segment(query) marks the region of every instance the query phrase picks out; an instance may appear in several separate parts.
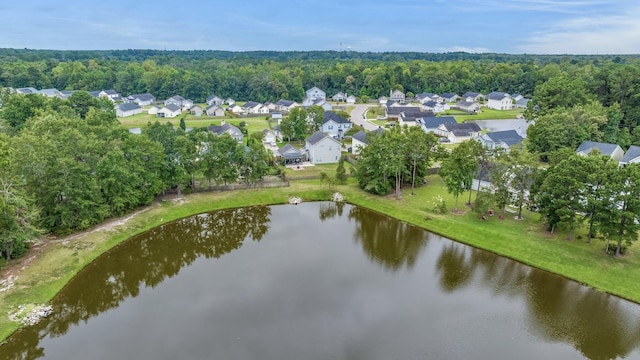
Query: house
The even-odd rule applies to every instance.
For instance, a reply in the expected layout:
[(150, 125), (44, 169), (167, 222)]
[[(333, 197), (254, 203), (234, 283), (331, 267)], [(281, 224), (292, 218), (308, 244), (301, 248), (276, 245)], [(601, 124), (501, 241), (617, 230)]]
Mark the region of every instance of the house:
[(378, 101), (380, 105), (386, 105), (388, 101), (388, 98), (386, 96), (382, 96), (378, 98)]
[(181, 108), (178, 106), (174, 104), (171, 103), (157, 111), (156, 116), (162, 118), (173, 118), (179, 116), (182, 112)]
[(414, 126), (419, 125), (416, 119), (421, 119), (427, 117), (435, 117), (435, 113), (431, 111), (417, 111), (413, 112), (409, 111), (405, 111), (400, 114), (398, 118), (398, 124), (401, 126), (407, 125), (408, 126)]
[(154, 96), (148, 93), (143, 93), (145, 94), (137, 94), (131, 95), (127, 98), (129, 101), (134, 102), (139, 105), (141, 106), (145, 106), (152, 105), (155, 101), (156, 100)]
[(428, 110), (433, 112), (436, 113), (442, 113), (446, 111), (446, 110), (450, 110), (451, 106), (447, 103), (439, 102), (431, 100), (423, 103), (423, 106), (424, 110)]
[(203, 115), (203, 108), (199, 105), (195, 105), (190, 108), (190, 113), (193, 115), (198, 117)]
[(162, 108), (156, 105), (153, 105), (147, 110), (148, 114), (155, 115), (157, 115), (158, 111)]
[(475, 92), (465, 92), (461, 97), (462, 101), (473, 102), (480, 102), (483, 98), (484, 97), (483, 94)]
[(138, 105), (134, 103), (121, 103), (123, 104), (118, 104), (115, 108), (117, 117), (126, 117), (141, 113), (142, 112), (142, 108)]
[(183, 107), (183, 102), (187, 100), (186, 99), (179, 95), (178, 95), (171, 97), (164, 102), (165, 106), (171, 104), (172, 104), (179, 107)]
[(480, 104), (476, 102), (472, 101), (459, 101), (459, 102), (455, 104), (452, 108), (453, 109), (464, 111), (471, 114), (477, 113), (480, 109)]
[(210, 117), (217, 116), (224, 116), (225, 114), (225, 110), (221, 107), (218, 105), (211, 105), (204, 109), (207, 116), (212, 116)]
[(277, 140), (278, 140), (276, 133), (273, 131), (268, 129), (264, 129), (262, 132), (263, 136), (262, 142), (268, 144), (275, 145)]
[(293, 101), (282, 99), (275, 103), (275, 110), (278, 111), (290, 112), (292, 109), (299, 106), (299, 104)]
[(518, 100), (517, 99), (515, 104), (516, 108), (526, 109), (528, 104), (531, 100), (531, 99), (526, 98), (522, 98)]
[(351, 153), (355, 155), (359, 154), (369, 143), (372, 136), (380, 136), (384, 130), (380, 127), (373, 131), (366, 133), (362, 130), (358, 132), (352, 136), (352, 142)]
[(459, 97), (460, 98), (457, 94), (453, 93), (444, 93), (440, 95), (440, 102), (442, 102), (449, 103), (458, 101)]
[(500, 110), (509, 110), (513, 109), (513, 103), (512, 99), (510, 95), (506, 93), (494, 91), (487, 95), (487, 103), (485, 106), (491, 109)]
[(417, 106), (388, 106), (386, 109), (387, 118), (390, 119), (398, 119), (401, 113), (406, 112), (419, 112), (423, 109)]
[(518, 134), (515, 130), (508, 130), (504, 131), (499, 131), (487, 133), (480, 136), (475, 139), (489, 149), (503, 148), (504, 150), (508, 150), (512, 146), (516, 145), (521, 144), (524, 138)]
[(62, 90), (61, 92), (60, 90), (61, 98), (64, 99), (68, 99), (72, 94), (76, 92), (76, 90)]
[(341, 153), (342, 144), (337, 140), (321, 131), (318, 131), (305, 139), (305, 148), (307, 159), (313, 164), (338, 163)]
[(285, 164), (296, 164), (302, 162), (304, 158), (304, 155), (302, 151), (296, 148), (290, 144), (286, 144), (278, 150), (278, 156), (284, 159)]
[(591, 152), (595, 150), (599, 151), (601, 155), (609, 156), (616, 161), (620, 162), (624, 155), (624, 152), (620, 146), (616, 144), (603, 143), (590, 141), (584, 141), (580, 145), (576, 151), (577, 154), (584, 156), (588, 156)]
[(333, 107), (332, 105), (325, 100), (318, 99), (317, 101), (316, 99), (312, 105), (313, 106), (319, 106), (323, 108), (323, 110), (327, 111), (331, 111)]
[(276, 106), (275, 103), (270, 102), (267, 102), (263, 103), (263, 106), (267, 108), (269, 112), (274, 111), (276, 110)]
[(185, 99), (182, 103), (182, 107), (184, 110), (188, 110), (191, 109), (192, 106), (194, 106), (194, 102), (193, 101), (189, 99)]
[(37, 92), (47, 97), (54, 97), (63, 98), (63, 96), (61, 92), (54, 88), (50, 88), (52, 89), (42, 89)]
[(306, 91), (306, 97), (315, 100), (319, 99), (326, 100), (326, 93), (322, 90), (314, 86), (310, 89)]
[(427, 117), (421, 118), (418, 122), (422, 128), (426, 133), (433, 133), (438, 136), (446, 137), (447, 133), (441, 130), (440, 127), (445, 124), (453, 124), (458, 123), (453, 116), (441, 116), (439, 117)]
[(338, 92), (338, 93), (332, 96), (332, 100), (335, 102), (345, 102), (347, 98), (346, 94), (342, 92)]
[(230, 106), (234, 104), (235, 104), (235, 100), (231, 98), (226, 98), (224, 102)]
[(31, 94), (38, 94), (39, 92), (38, 90), (32, 87), (27, 87), (25, 88), (16, 88), (15, 91), (18, 94), (24, 94), (22, 95)]
[(88, 91), (89, 94), (94, 98), (98, 98), (101, 92), (102, 91)]
[(236, 114), (243, 114), (244, 112), (244, 108), (234, 103), (233, 105), (229, 105), (229, 106), (227, 109), (227, 110)]
[(399, 103), (404, 104), (405, 100), (405, 93), (399, 90), (392, 90), (394, 91), (390, 91), (390, 100), (395, 101), (396, 101)]
[(103, 90), (98, 93), (98, 97), (105, 97), (109, 99), (110, 101), (114, 102), (122, 100), (122, 98), (115, 90), (109, 89), (111, 90)]
[(206, 98), (206, 104), (210, 106), (211, 105), (217, 105), (219, 106), (223, 104), (224, 102), (225, 101), (221, 98), (215, 95), (210, 95), (210, 96)]
[(330, 111), (325, 111), (323, 121), (321, 128), (321, 132), (325, 133), (338, 138), (339, 140), (343, 137), (345, 132), (352, 127), (352, 123), (348, 120), (339, 115), (334, 113)]
[(282, 119), (284, 117), (282, 116), (282, 112), (276, 111), (271, 113), (271, 118), (278, 121), (279, 124)]
[(249, 101), (242, 105), (243, 111), (244, 113), (251, 114), (258, 114), (269, 113), (269, 110), (260, 103), (258, 103), (253, 101)]
[(632, 163), (640, 163), (640, 148), (639, 146), (631, 145), (620, 161), (620, 165), (626, 165)]
[(443, 135), (447, 138), (449, 143), (459, 143), (463, 142), (467, 140), (473, 139), (479, 136), (481, 131), (480, 127), (475, 123), (471, 122), (469, 123), (447, 123), (439, 126), (439, 129)]
[(347, 96), (346, 100), (347, 104), (355, 104), (357, 99), (356, 98), (354, 95), (351, 95)]
[(243, 142), (243, 135), (241, 131), (236, 127), (232, 125), (227, 123), (223, 119), (220, 126), (211, 126), (207, 127), (208, 130), (217, 135), (220, 136), (227, 134), (239, 142)]
[(423, 103), (429, 101), (437, 101), (439, 100), (439, 96), (437, 94), (431, 93), (421, 93), (416, 95), (416, 99), (421, 103)]
[(520, 94), (512, 94), (511, 96), (513, 100), (517, 102), (518, 101), (522, 99), (525, 99), (523, 98), (525, 97)]

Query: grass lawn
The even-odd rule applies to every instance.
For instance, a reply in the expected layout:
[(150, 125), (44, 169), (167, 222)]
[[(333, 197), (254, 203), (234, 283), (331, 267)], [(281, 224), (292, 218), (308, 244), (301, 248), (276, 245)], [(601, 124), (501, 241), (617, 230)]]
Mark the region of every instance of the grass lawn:
[[(188, 114), (185, 118), (185, 123), (187, 127), (195, 128), (206, 127), (212, 125), (220, 125), (222, 120), (223, 120), (237, 127), (242, 120), (247, 123), (247, 128), (249, 132), (261, 131), (269, 128), (268, 122), (265, 116), (241, 118), (217, 117), (202, 116), (198, 117)], [(158, 118), (154, 115), (143, 113), (128, 117), (118, 119), (124, 128), (143, 128), (150, 122), (160, 121), (162, 123), (171, 122), (175, 127), (179, 126), (180, 121), (180, 117), (172, 118)]]
[[(135, 234), (145, 231), (168, 221), (212, 210), (261, 204), (283, 204), (292, 196), (300, 197), (305, 201), (328, 200), (334, 191), (340, 191), (348, 202), (380, 212), (439, 234), (567, 277), (607, 292), (640, 302), (640, 244), (633, 245), (624, 257), (616, 258), (603, 254), (604, 243), (598, 239), (589, 244), (582, 240), (568, 241), (566, 232), (548, 234), (536, 213), (524, 212), (524, 220), (518, 221), (508, 212), (502, 221), (494, 216), (485, 221), (465, 207), (468, 194), (463, 194), (459, 200), (461, 212), (440, 214), (433, 211), (436, 197), (441, 196), (450, 210), (454, 205), (454, 199), (446, 192), (439, 176), (429, 176), (427, 186), (416, 189), (414, 197), (409, 189), (404, 190), (404, 199), (398, 200), (391, 196), (382, 197), (365, 193), (357, 187), (355, 179), (350, 178), (348, 184), (329, 188), (318, 180), (305, 180), (293, 181), (290, 187), (192, 194), (180, 199), (157, 202), (123, 219), (115, 219), (86, 232), (75, 234), (64, 241), (57, 239), (47, 239), (37, 246), (23, 259), (12, 263), (3, 270), (3, 279), (11, 272), (17, 276), (14, 287), (0, 294), (0, 339), (4, 339), (20, 326), (9, 320), (7, 314), (22, 304), (46, 304), (80, 270), (101, 254)], [(318, 174), (322, 171), (334, 175), (336, 164), (318, 166), (302, 170), (306, 174)], [(583, 232), (576, 232), (577, 236), (585, 237)]]

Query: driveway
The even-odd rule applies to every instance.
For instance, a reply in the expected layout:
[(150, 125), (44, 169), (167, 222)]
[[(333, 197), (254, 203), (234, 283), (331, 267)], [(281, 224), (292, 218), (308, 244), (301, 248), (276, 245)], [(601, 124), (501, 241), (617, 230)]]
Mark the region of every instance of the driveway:
[(365, 118), (365, 114), (368, 108), (378, 106), (378, 104), (356, 104), (354, 109), (351, 112), (350, 116), (350, 120), (356, 125), (362, 126), (366, 131), (372, 131), (378, 129), (378, 125), (373, 124)]

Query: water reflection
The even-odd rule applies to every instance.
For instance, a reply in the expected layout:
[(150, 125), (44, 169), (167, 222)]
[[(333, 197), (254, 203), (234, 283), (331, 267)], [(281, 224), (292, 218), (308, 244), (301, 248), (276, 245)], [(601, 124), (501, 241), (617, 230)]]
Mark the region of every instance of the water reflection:
[[(276, 207), (254, 207), (219, 211), (186, 218), (160, 227), (135, 237), (94, 262), (70, 283), (53, 302), (55, 311), (50, 318), (13, 336), (0, 349), (0, 359), (37, 359), (47, 355), (42, 343), (45, 338), (58, 337), (133, 298), (181, 273), (176, 280), (189, 281), (184, 269), (201, 258), (220, 258), (217, 278), (211, 280), (211, 291), (220, 296), (213, 284), (222, 278), (229, 277), (222, 308), (216, 308), (214, 321), (206, 321), (208, 328), (189, 323), (175, 331), (216, 334), (202, 340), (210, 348), (227, 349), (238, 345), (218, 340), (221, 333), (247, 331), (238, 324), (246, 325), (256, 336), (268, 333), (273, 337), (256, 340), (252, 345), (272, 350), (261, 358), (300, 358), (276, 353), (275, 349), (286, 349), (298, 343), (303, 353), (312, 345), (323, 350), (305, 358), (408, 358), (416, 354), (400, 350), (406, 345), (431, 349), (433, 357), (460, 358), (496, 358), (510, 354), (509, 347), (544, 350), (557, 357), (561, 354), (579, 355), (592, 359), (609, 359), (640, 356), (640, 311), (637, 305), (594, 291), (562, 278), (495, 255), (432, 235), (420, 229), (368, 210), (341, 203), (317, 203)], [(472, 340), (462, 334), (466, 331), (474, 333), (484, 345), (472, 344), (470, 352), (457, 352)], [(519, 319), (510, 323), (481, 316), (490, 313), (506, 314)], [(525, 333), (524, 339), (502, 338), (501, 333)], [(261, 244), (235, 252), (248, 242), (248, 238)], [(338, 356), (326, 349), (334, 350), (343, 344), (345, 356)], [(286, 334), (284, 343), (271, 343), (277, 334)], [(323, 346), (317, 336), (334, 339)], [(263, 307), (245, 308), (240, 305), (260, 303)], [(537, 353), (522, 353), (523, 358), (535, 358)], [(244, 262), (238, 262), (236, 255), (245, 253)], [(257, 267), (242, 272), (247, 263)], [(209, 310), (216, 303), (203, 301)], [(382, 348), (390, 349), (391, 355), (382, 353)], [(122, 331), (119, 326), (105, 331)], [(563, 349), (550, 350), (555, 344)], [(283, 303), (284, 313), (277, 313)]]
[(428, 233), (417, 227), (359, 207), (352, 207), (347, 217), (355, 222), (354, 240), (361, 245), (364, 252), (370, 259), (380, 264), (389, 270), (397, 270), (404, 267), (411, 269), (419, 257), (421, 252), (428, 242)]
[(0, 348), (0, 354), (11, 354), (8, 359), (34, 359), (44, 356), (43, 349), (38, 347), (39, 339), (49, 336), (55, 337), (64, 335), (70, 327), (116, 307), (126, 298), (138, 296), (141, 287), (154, 287), (166, 279), (177, 275), (182, 268), (191, 264), (200, 257), (217, 258), (241, 247), (245, 239), (260, 241), (268, 231), (272, 208), (259, 206), (225, 210), (197, 215), (166, 224), (139, 235), (119, 246), (116, 250), (103, 255), (72, 280), (68, 285), (53, 301), (54, 312), (49, 318), (39, 324), (20, 331), (10, 338), (7, 343)]
[(510, 299), (523, 298), (526, 303), (528, 330), (540, 337), (555, 342), (568, 343), (589, 359), (609, 359), (624, 358), (640, 346), (640, 319), (629, 315), (626, 309), (634, 306), (616, 297), (600, 293), (551, 273), (536, 270), (517, 262), (477, 249), (453, 243), (444, 246), (436, 263), (436, 273), (440, 275), (439, 284), (444, 291), (451, 292), (462, 289), (474, 283), (471, 279), (478, 279), (484, 289), (488, 289), (494, 295), (504, 296)]

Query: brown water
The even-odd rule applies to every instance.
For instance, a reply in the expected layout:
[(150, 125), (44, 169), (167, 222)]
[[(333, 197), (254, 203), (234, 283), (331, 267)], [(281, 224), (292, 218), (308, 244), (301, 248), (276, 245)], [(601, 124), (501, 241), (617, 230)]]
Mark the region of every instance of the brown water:
[(557, 276), (431, 234), (423, 230), (361, 208), (330, 203), (307, 203), (296, 206), (252, 207), (203, 214), (167, 224), (133, 238), (97, 260), (71, 282), (53, 302), (54, 315), (39, 324), (14, 334), (0, 349), (0, 359), (385, 359), (606, 359), (619, 358), (640, 359), (640, 306), (600, 293)]

